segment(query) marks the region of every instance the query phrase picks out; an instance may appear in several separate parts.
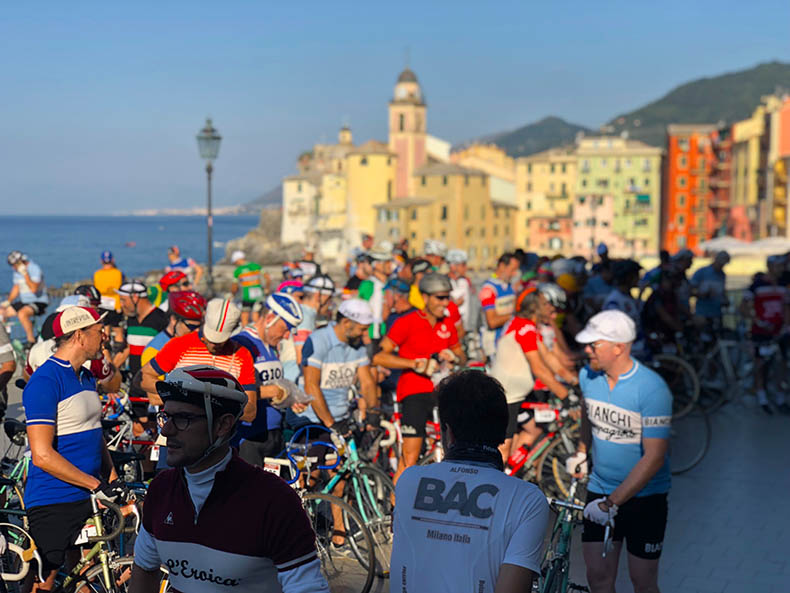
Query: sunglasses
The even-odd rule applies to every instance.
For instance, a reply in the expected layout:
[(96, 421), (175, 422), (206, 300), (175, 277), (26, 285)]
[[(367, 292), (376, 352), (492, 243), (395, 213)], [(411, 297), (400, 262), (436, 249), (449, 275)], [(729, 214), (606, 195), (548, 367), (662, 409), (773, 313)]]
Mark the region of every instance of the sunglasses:
[(450, 299), (450, 295), (448, 294), (434, 294), (433, 297), (439, 300), (445, 301), (449, 301)]
[(179, 322), (186, 326), (189, 330), (193, 331), (198, 329), (202, 326), (200, 322), (188, 322), (181, 318), (179, 318)]

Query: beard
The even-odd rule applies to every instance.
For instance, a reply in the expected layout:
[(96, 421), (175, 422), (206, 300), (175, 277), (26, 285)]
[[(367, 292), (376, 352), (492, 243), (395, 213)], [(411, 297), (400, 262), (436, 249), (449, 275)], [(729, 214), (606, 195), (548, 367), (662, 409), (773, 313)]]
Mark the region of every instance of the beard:
[(362, 336), (359, 336), (355, 337), (348, 337), (347, 339), (347, 343), (351, 348), (356, 349), (360, 348), (363, 344), (363, 340)]

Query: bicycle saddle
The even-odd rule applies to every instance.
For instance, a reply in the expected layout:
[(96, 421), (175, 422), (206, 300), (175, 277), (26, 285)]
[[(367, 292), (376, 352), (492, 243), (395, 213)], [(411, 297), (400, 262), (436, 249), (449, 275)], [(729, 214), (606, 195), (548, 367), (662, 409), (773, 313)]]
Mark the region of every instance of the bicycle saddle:
[(10, 441), (14, 443), (15, 445), (24, 446), (26, 437), (26, 427), (25, 423), (15, 419), (6, 419), (4, 422), (4, 430)]
[(103, 429), (110, 429), (124, 424), (125, 422), (120, 420), (102, 419), (101, 421), (101, 425)]

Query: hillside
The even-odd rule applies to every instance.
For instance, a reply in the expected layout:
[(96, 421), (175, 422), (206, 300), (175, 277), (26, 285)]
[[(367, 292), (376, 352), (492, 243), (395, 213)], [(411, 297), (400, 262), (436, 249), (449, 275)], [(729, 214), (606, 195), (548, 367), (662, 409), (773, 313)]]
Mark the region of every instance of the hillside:
[(279, 208), (282, 204), (282, 186), (281, 184), (254, 199), (241, 205), (248, 213), (258, 213), (263, 209), (275, 207)]
[[(526, 156), (566, 143), (573, 142), (578, 132), (590, 133), (590, 130), (582, 126), (567, 122), (558, 117), (550, 116), (512, 131), (498, 133), (473, 140), (479, 142), (496, 144), (505, 150), (512, 157)], [(464, 143), (469, 144), (474, 141)]]
[(678, 86), (663, 97), (636, 110), (616, 116), (609, 123), (617, 134), (627, 129), (630, 137), (657, 146), (663, 146), (665, 142), (666, 126), (671, 123), (715, 123), (720, 121), (728, 124), (750, 115), (759, 104), (761, 96), (775, 92), (779, 88), (790, 89), (790, 64), (770, 62), (742, 71), (697, 80)]

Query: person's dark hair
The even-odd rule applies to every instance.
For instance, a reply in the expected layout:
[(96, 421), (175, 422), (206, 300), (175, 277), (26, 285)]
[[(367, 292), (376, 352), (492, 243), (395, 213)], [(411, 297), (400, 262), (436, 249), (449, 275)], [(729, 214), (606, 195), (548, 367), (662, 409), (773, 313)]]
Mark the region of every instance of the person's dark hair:
[(517, 299), (518, 307), (516, 314), (520, 317), (532, 318), (537, 313), (539, 301), (539, 291), (534, 289), (527, 293), (530, 289), (527, 289), (527, 291), (522, 292)]
[(670, 259), (670, 255), (668, 251), (661, 249), (659, 253), (659, 259), (662, 264), (668, 263)]
[(514, 259), (517, 257), (511, 252), (506, 252), (499, 257), (497, 261), (497, 266), (502, 265), (509, 265), (512, 259)]
[(339, 324), (342, 320), (346, 319), (346, 317), (338, 311), (336, 312), (335, 321)]
[(487, 444), (497, 446), (505, 440), (508, 417), (507, 403), (503, 387), (496, 379), (478, 370), (466, 370), (449, 376), (440, 382), (436, 389), (441, 425), (450, 427), (456, 440), (461, 442)]
[(76, 330), (71, 332), (55, 338), (54, 337), (56, 349), (61, 347), (70, 341), (76, 335)]

